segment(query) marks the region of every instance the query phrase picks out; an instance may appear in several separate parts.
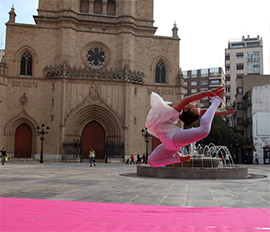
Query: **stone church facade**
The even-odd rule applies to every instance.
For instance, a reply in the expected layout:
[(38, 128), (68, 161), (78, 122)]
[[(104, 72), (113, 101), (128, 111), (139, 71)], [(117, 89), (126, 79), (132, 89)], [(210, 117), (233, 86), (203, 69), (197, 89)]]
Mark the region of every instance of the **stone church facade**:
[[(159, 93), (164, 99), (172, 101), (182, 98), (181, 79), (179, 68), (179, 39), (176, 26), (172, 27), (172, 37), (156, 36), (153, 18), (154, 0), (57, 0), (39, 0), (38, 15), (34, 17), (35, 25), (16, 23), (16, 13), (13, 7), (9, 13), (9, 20), (6, 24), (6, 41), (5, 54), (0, 64), (0, 147), (6, 147), (9, 156), (17, 158), (28, 158), (39, 159), (41, 147), (40, 136), (35, 128), (44, 124), (50, 128), (49, 133), (44, 136), (44, 160), (53, 160), (62, 161), (65, 157), (73, 155), (75, 147), (81, 149), (83, 159), (88, 158), (89, 147), (93, 147), (99, 160), (108, 160), (145, 152), (146, 145), (141, 132), (144, 127), (146, 115), (150, 108), (149, 99), (151, 91)], [(151, 152), (151, 140), (149, 150)]]

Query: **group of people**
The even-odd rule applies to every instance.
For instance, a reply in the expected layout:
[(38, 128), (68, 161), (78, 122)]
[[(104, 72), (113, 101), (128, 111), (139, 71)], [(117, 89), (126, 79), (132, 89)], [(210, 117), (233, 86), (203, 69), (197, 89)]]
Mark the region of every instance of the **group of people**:
[(147, 162), (146, 157), (144, 152), (142, 156), (139, 155), (139, 153), (137, 153), (136, 161), (135, 162), (135, 158), (133, 154), (131, 154), (129, 158), (126, 160), (126, 164), (146, 164)]

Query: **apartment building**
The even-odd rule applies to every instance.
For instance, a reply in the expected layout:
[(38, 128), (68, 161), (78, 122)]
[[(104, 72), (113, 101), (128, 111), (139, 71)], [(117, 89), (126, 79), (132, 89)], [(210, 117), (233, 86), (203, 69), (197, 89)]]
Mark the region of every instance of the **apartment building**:
[(238, 104), (238, 109), (237, 114), (241, 113), (243, 115), (243, 119), (236, 126), (238, 127), (237, 130), (243, 130), (243, 134), (246, 139), (246, 143), (244, 147), (243, 146), (244, 150), (243, 154), (248, 157), (248, 163), (253, 163), (255, 154), (257, 154), (259, 159), (259, 163), (267, 163), (264, 157), (263, 147), (266, 145), (266, 141), (270, 139), (270, 100), (269, 96), (270, 88), (270, 75), (246, 75), (243, 79), (243, 92), (244, 94), (242, 100), (244, 101)]
[(246, 39), (243, 35), (242, 40), (230, 40), (228, 43), (228, 48), (225, 49), (225, 62), (226, 84), (227, 93), (226, 96), (226, 100), (227, 106), (235, 105), (235, 102), (242, 98), (243, 90), (243, 79), (242, 81), (244, 75), (255, 74), (263, 74), (263, 43), (262, 38), (258, 36), (252, 39), (249, 35)]
[[(214, 68), (210, 68), (191, 70), (186, 70), (182, 71), (183, 76), (184, 80), (184, 96), (188, 96), (195, 93), (208, 90), (209, 89), (215, 89), (220, 87), (223, 86), (225, 87), (225, 75), (223, 69), (220, 67), (212, 67)], [(200, 100), (200, 106), (203, 107), (207, 106), (209, 104), (209, 100), (207, 96), (206, 98)], [(226, 105), (225, 98), (221, 105), (221, 108), (225, 108)]]

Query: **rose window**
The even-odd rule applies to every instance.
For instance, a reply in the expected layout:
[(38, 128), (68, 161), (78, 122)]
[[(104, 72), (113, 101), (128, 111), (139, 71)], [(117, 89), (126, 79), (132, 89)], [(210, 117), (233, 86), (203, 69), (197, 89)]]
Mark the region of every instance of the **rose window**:
[(105, 52), (99, 47), (94, 47), (89, 49), (86, 56), (87, 60), (88, 63), (91, 68), (98, 69), (102, 67), (104, 65), (106, 58)]

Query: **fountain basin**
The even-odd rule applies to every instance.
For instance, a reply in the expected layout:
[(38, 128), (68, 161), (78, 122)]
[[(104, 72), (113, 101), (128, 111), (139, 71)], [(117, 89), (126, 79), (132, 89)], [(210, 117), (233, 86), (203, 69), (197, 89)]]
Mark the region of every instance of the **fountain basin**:
[(166, 166), (170, 167), (218, 167), (219, 163), (220, 165), (221, 159), (219, 158), (211, 157), (207, 157), (200, 155), (195, 155), (197, 156), (193, 156), (191, 160), (189, 162), (177, 163), (169, 165)]
[(220, 167), (158, 167), (154, 168), (149, 165), (137, 165), (137, 176), (150, 177), (162, 178), (185, 179), (244, 179), (248, 178), (248, 170), (247, 166)]

